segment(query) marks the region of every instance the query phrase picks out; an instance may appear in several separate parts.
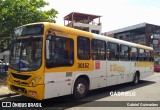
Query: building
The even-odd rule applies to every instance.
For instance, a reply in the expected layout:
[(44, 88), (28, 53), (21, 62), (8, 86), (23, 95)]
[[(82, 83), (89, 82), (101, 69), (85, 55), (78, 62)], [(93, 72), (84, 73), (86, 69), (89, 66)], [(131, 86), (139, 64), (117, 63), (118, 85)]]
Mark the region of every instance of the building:
[(112, 37), (119, 39), (120, 39), (136, 43), (144, 45), (151, 46), (151, 36), (155, 33), (160, 29), (160, 26), (146, 23), (142, 23), (140, 24), (135, 25), (131, 26), (130, 26), (123, 28), (108, 32), (103, 33), (103, 35), (109, 36)]
[(126, 27), (124, 28), (119, 29), (103, 33), (103, 35), (116, 38), (119, 39), (120, 39), (140, 44), (153, 47), (154, 51), (155, 63), (159, 65), (160, 65), (160, 26), (147, 23), (142, 23), (135, 25)]
[(82, 30), (98, 34), (101, 34), (101, 31), (102, 25), (100, 21), (100, 17), (102, 16), (89, 14), (74, 12), (73, 12), (69, 14), (64, 17), (64, 26), (66, 26)]

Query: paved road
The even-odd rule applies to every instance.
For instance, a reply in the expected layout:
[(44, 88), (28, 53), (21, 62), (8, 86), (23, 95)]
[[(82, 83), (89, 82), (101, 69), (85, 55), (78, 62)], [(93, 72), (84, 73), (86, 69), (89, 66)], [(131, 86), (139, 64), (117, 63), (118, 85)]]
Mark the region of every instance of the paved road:
[[(102, 110), (143, 110), (160, 110), (160, 107), (106, 107), (107, 105), (112, 106), (117, 105), (123, 101), (160, 101), (160, 73), (155, 73), (155, 74), (141, 81), (139, 85), (133, 86), (130, 83), (118, 85), (101, 89), (92, 91), (90, 91), (88, 96), (86, 98), (79, 101), (73, 101), (71, 98), (71, 96), (67, 96), (56, 98), (45, 100), (42, 103), (46, 105), (46, 107), (40, 109), (48, 110), (52, 110), (56, 109), (61, 110), (61, 109), (74, 110), (93, 110), (97, 109)], [(4, 98), (0, 98), (1, 101), (36, 101), (33, 99), (18, 95), (15, 96), (13, 96)], [(135, 93), (134, 96), (112, 96), (111, 97), (110, 92), (120, 92)], [(118, 102), (110, 102), (112, 101), (120, 101)], [(90, 107), (85, 107), (88, 106)]]

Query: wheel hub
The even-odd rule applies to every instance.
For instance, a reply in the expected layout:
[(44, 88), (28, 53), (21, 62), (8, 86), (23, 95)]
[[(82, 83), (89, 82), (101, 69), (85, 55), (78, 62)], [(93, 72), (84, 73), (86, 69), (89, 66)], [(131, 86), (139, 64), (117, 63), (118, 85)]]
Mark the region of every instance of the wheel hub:
[(85, 91), (85, 86), (81, 83), (82, 84), (78, 84), (77, 88), (77, 92), (80, 94), (83, 94)]

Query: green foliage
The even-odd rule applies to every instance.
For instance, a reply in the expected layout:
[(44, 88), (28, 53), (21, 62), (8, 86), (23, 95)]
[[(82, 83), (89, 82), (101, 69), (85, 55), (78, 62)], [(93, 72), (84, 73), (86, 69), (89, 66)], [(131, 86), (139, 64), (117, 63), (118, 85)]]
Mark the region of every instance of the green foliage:
[[(53, 8), (47, 11), (44, 11), (41, 9), (49, 4), (43, 0), (0, 0), (0, 34), (1, 34), (6, 37), (10, 37), (11, 39), (14, 30), (16, 26), (17, 27), (28, 23), (39, 22), (56, 22), (55, 19), (58, 12), (54, 9)], [(2, 38), (0, 38), (0, 45), (1, 47), (3, 42), (4, 44), (4, 41), (9, 42), (6, 40), (2, 40)]]

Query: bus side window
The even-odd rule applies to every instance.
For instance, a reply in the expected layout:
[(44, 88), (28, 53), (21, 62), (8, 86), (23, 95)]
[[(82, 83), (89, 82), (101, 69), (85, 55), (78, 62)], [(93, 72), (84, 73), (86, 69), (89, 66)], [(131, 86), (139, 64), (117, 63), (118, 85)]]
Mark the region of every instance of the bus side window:
[(47, 38), (48, 41), (49, 39), (49, 59), (46, 60), (46, 64), (47, 68), (57, 67), (64, 66), (72, 66), (74, 62), (74, 53), (73, 55), (74, 44), (73, 39), (67, 38), (62, 37), (53, 35), (49, 35)]
[(108, 60), (112, 59), (109, 57), (111, 56), (110, 53), (110, 49), (106, 49), (106, 56)]
[(127, 61), (129, 60), (129, 46), (124, 45), (120, 45), (120, 60)]
[(108, 60), (111, 60), (111, 55), (110, 44), (112, 43), (108, 42), (107, 41), (106, 48), (106, 56)]
[(138, 61), (138, 49), (134, 47), (131, 47), (130, 55), (131, 61)]
[(139, 61), (145, 61), (145, 53), (144, 49), (139, 49)]
[(77, 39), (77, 44), (78, 42), (77, 47), (77, 52), (78, 56), (77, 54), (79, 60), (89, 60), (90, 58), (90, 39), (85, 37), (79, 36)]
[(145, 50), (146, 60), (147, 61), (151, 61), (151, 51), (147, 50)]
[(154, 54), (152, 50), (151, 53), (150, 61), (154, 61)]
[(106, 48), (106, 42), (104, 41), (93, 39), (92, 40), (92, 59), (95, 60), (106, 60), (106, 50), (105, 52)]
[(119, 60), (119, 44), (114, 43), (110, 42), (109, 43), (108, 41), (106, 50), (107, 52), (107, 59), (110, 60)]

